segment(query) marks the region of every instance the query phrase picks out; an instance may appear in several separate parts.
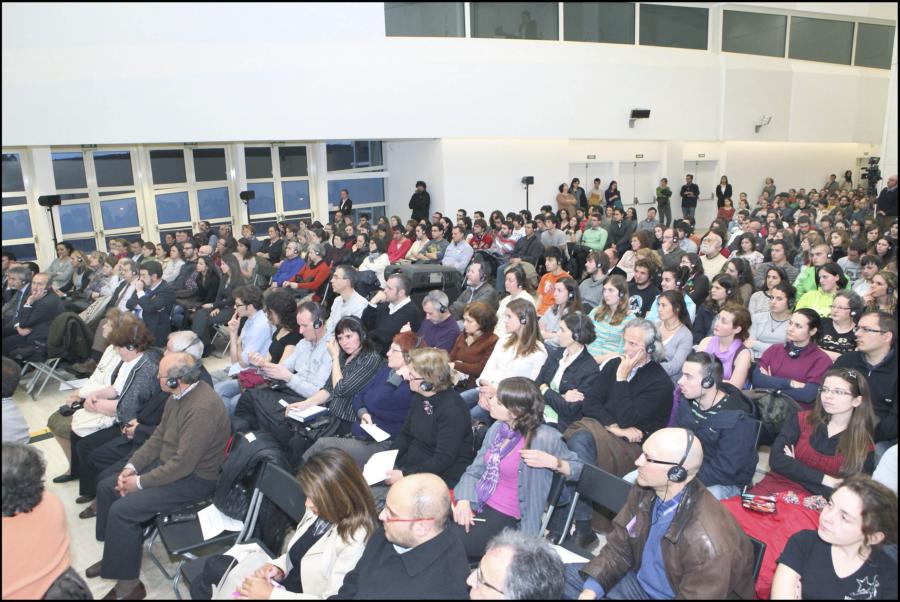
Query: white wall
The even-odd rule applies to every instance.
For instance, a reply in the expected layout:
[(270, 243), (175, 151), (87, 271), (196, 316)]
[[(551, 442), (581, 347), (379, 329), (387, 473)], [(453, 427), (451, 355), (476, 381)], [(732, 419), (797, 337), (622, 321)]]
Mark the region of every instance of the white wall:
[(442, 145), (440, 140), (414, 140), (412, 141), (391, 141), (383, 145), (387, 170), (390, 175), (386, 180), (386, 205), (385, 212), (388, 216), (397, 215), (405, 218), (410, 215), (409, 200), (415, 189), (416, 182), (420, 180), (425, 181), (431, 200), (431, 211), (439, 210), (437, 204), (443, 205), (443, 178)]
[[(679, 49), (547, 41), (384, 37), (383, 4), (71, 4), (3, 3), (2, 8), (2, 146), (276, 140), (476, 138), (676, 140), (758, 140), (880, 143), (890, 71)], [(651, 118), (628, 128), (628, 112), (634, 107), (651, 108)], [(773, 116), (773, 123), (757, 136), (751, 127), (762, 111)], [(866, 6), (866, 14), (886, 11)]]

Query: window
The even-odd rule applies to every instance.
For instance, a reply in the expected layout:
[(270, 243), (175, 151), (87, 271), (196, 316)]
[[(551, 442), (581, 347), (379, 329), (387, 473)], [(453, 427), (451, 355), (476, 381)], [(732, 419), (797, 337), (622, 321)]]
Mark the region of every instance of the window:
[(281, 177), (308, 177), (307, 146), (285, 146), (278, 149), (281, 173)]
[(855, 65), (860, 66), (887, 69), (891, 69), (891, 58), (893, 45), (894, 31), (894, 26), (859, 23), (857, 33)]
[(387, 36), (453, 37), (465, 37), (464, 10), (464, 2), (385, 2), (385, 28)]
[(592, 2), (566, 2), (564, 6), (564, 40), (572, 41), (629, 44), (634, 44), (635, 4), (623, 2), (604, 3)]
[(84, 163), (84, 156), (82, 152), (54, 152), (51, 154), (56, 190), (73, 189), (82, 189), (87, 188)]
[(383, 165), (383, 153), (380, 141), (364, 141), (334, 140), (326, 143), (327, 168), (329, 172), (363, 168), (378, 167)]
[(2, 206), (6, 207), (22, 205), (27, 205), (27, 197), (23, 196), (4, 196), (2, 199)]
[(702, 8), (648, 4), (641, 3), (640, 8), (640, 44), (644, 45), (704, 50), (708, 49), (708, 9)]
[[(25, 188), (24, 183), (20, 155), (16, 153), (2, 153), (2, 193), (24, 191)], [(8, 204), (4, 200), (4, 205)]]
[(140, 228), (136, 198), (132, 197), (124, 199), (100, 202), (100, 208), (102, 219), (104, 229)]
[(157, 219), (159, 224), (166, 224), (192, 221), (188, 196), (188, 192), (173, 192), (175, 193), (156, 194), (156, 207)]
[(26, 210), (7, 211), (2, 213), (2, 217), (3, 239), (23, 239), (32, 238), (33, 234), (27, 209)]
[(184, 156), (184, 150), (165, 150), (152, 150), (149, 152), (151, 164), (152, 176), (152, 180), (155, 185), (164, 184), (186, 183), (186, 178)]
[(197, 182), (218, 181), (222, 181), (227, 179), (227, 169), (224, 148), (213, 148), (209, 149), (192, 149), (194, 165), (195, 178)]
[(272, 167), (271, 147), (267, 146), (265, 147), (245, 147), (246, 179), (273, 178)]
[(82, 204), (62, 205), (57, 207), (59, 217), (58, 222), (63, 235), (93, 232), (95, 229), (91, 212), (91, 207), (89, 203), (80, 203)]
[(309, 181), (304, 180), (302, 181), (290, 181), (282, 182), (282, 194), (284, 211), (288, 212), (295, 211), (310, 211)]
[(473, 2), (470, 4), (471, 18), (471, 36), (477, 38), (526, 39), (535, 40), (559, 40), (558, 3), (542, 2), (527, 3), (523, 2), (497, 3)]
[(97, 245), (96, 240), (93, 236), (88, 238), (76, 239), (66, 239), (76, 250), (80, 250), (85, 253), (89, 253), (97, 250)]
[(844, 21), (797, 17), (792, 17), (791, 24), (789, 58), (850, 65), (854, 23)]
[(330, 180), (328, 184), (328, 189), (329, 205), (336, 209), (340, 201), (340, 189), (347, 188), (351, 199), (353, 200), (354, 206), (358, 205), (384, 202), (384, 182), (383, 178), (367, 178), (365, 179)]
[(255, 191), (255, 198), (249, 201), (250, 212), (251, 216), (257, 214), (266, 214), (275, 212), (275, 208), (274, 185), (270, 182), (262, 183), (248, 183), (248, 190)]
[(723, 19), (722, 42), (722, 51), (729, 52), (778, 57), (784, 57), (787, 20), (785, 15), (766, 14), (725, 10)]
[(228, 187), (197, 190), (200, 220), (212, 220), (224, 218), (229, 218), (231, 213), (229, 201)]
[(36, 248), (33, 243), (21, 244), (7, 244), (3, 243), (3, 250), (13, 253), (18, 261), (37, 261)]
[(134, 184), (130, 151), (93, 151), (93, 157), (98, 187), (102, 188), (113, 187), (133, 187)]

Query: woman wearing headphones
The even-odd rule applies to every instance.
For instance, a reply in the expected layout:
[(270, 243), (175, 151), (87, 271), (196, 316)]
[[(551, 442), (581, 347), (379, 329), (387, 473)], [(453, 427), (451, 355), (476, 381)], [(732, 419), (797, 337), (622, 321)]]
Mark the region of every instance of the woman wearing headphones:
[(457, 381), (455, 388), (462, 391), (476, 387), (475, 381), (482, 373), (486, 364), (498, 341), (498, 336), (493, 332), (497, 319), (491, 306), (483, 301), (475, 301), (467, 304), (463, 311), (463, 330), (457, 338), (450, 352), (451, 369), (464, 377)]
[(661, 364), (675, 384), (681, 376), (682, 372), (681, 368), (685, 359), (693, 350), (693, 343), (690, 318), (685, 302), (689, 297), (682, 294), (678, 291), (671, 290), (662, 292), (657, 301), (659, 309), (658, 316), (658, 328), (665, 351), (666, 357)]
[(713, 328), (713, 335), (702, 340), (695, 348), (699, 351), (703, 351), (717, 358), (721, 362), (725, 381), (739, 389), (746, 389), (752, 362), (752, 354), (745, 346), (745, 342), (749, 335), (751, 324), (751, 317), (748, 311), (741, 305), (730, 303), (721, 308)]
[(785, 280), (774, 285), (770, 290), (767, 311), (751, 314), (752, 322), (750, 329), (750, 337), (743, 343), (752, 350), (755, 362), (771, 345), (784, 345), (787, 340), (788, 323), (795, 300), (795, 288)]
[(563, 278), (554, 284), (554, 303), (539, 320), (539, 327), (541, 336), (546, 346), (559, 347), (559, 340), (558, 336), (561, 322), (564, 317), (572, 313), (581, 311), (580, 291), (577, 282), (571, 278)]
[(864, 299), (869, 311), (883, 311), (896, 317), (897, 313), (898, 287), (897, 273), (886, 270), (882, 270), (872, 278), (870, 288)]
[(755, 388), (767, 388), (780, 390), (806, 408), (814, 401), (825, 373), (832, 365), (832, 359), (814, 343), (821, 326), (821, 319), (816, 312), (808, 308), (795, 310), (788, 323), (787, 340), (786, 345), (772, 345), (762, 354), (751, 379)]
[(684, 290), (691, 298), (697, 307), (706, 300), (709, 294), (710, 288), (710, 279), (705, 275), (701, 258), (695, 253), (687, 253), (681, 260), (680, 265), (685, 267), (689, 270), (689, 274), (684, 286)]
[[(689, 320), (685, 324), (691, 325), (696, 315), (696, 306), (692, 298), (684, 290), (686, 284), (690, 275), (690, 269), (681, 265), (673, 267), (664, 268), (661, 273), (660, 288), (661, 292), (672, 291), (682, 295), (683, 299), (682, 305), (684, 305), (689, 315)], [(647, 314), (646, 319), (658, 324), (660, 320), (659, 315), (659, 297), (657, 297)]]
[(497, 321), (494, 332), (500, 340), (504, 340), (509, 333), (506, 328), (505, 317), (508, 304), (515, 300), (522, 299), (529, 302), (536, 307), (536, 301), (533, 289), (527, 278), (524, 268), (520, 265), (514, 265), (507, 268), (504, 277), (504, 285), (505, 289), (508, 294), (499, 302), (499, 307), (496, 315)]
[(753, 317), (756, 313), (768, 312), (772, 289), (778, 284), (784, 282), (789, 282), (786, 272), (782, 267), (771, 265), (766, 269), (764, 290), (760, 290), (752, 294), (750, 298), (747, 307)]
[(471, 409), (472, 418), (486, 422), (490, 421), (489, 412), (489, 398), (496, 394), (496, 388), (503, 379), (515, 376), (522, 376), (532, 379), (536, 378), (547, 357), (547, 350), (542, 342), (538, 326), (538, 319), (534, 305), (526, 300), (518, 299), (508, 303), (504, 319), (508, 335), (505, 340), (500, 340), (494, 348), (480, 377), (476, 379), (477, 388), (466, 391), (461, 396)]
[(754, 290), (752, 270), (747, 260), (740, 258), (732, 258), (728, 260), (723, 268), (722, 273), (726, 274), (734, 278), (738, 285), (737, 289), (744, 306), (747, 307)]
[(603, 286), (603, 293), (602, 304), (595, 308), (591, 315), (596, 331), (596, 339), (588, 347), (590, 353), (598, 364), (602, 364), (609, 359), (622, 353), (624, 348), (623, 332), (628, 323), (635, 318), (630, 309), (628, 290), (625, 278), (617, 275), (608, 277)]
[(557, 415), (556, 428), (563, 433), (569, 425), (582, 417), (583, 401), (593, 402), (599, 394), (600, 374), (595, 361), (586, 348), (596, 337), (593, 322), (582, 312), (573, 312), (565, 316), (560, 324), (559, 337), (559, 347), (548, 348), (548, 357), (535, 381), (539, 388), (545, 402)]
[(476, 560), (484, 556), (486, 546), (491, 537), (508, 527), (533, 537), (542, 537), (541, 518), (554, 475), (558, 472), (571, 482), (579, 479), (583, 464), (576, 454), (568, 449), (557, 429), (543, 423), (544, 399), (534, 382), (522, 377), (513, 377), (502, 381), (489, 402), (491, 416), (495, 421), (487, 433), (478, 454), (462, 476), (453, 491), (456, 502), (453, 511), (456, 533), (460, 536), (470, 560)]
[(744, 306), (743, 301), (738, 291), (738, 283), (734, 278), (724, 273), (720, 273), (713, 278), (709, 296), (699, 307), (692, 327), (694, 342), (697, 343), (712, 334), (719, 312), (728, 304), (735, 304)]
[(810, 308), (817, 312), (823, 318), (830, 317), (832, 304), (837, 291), (846, 289), (848, 281), (838, 263), (830, 262), (818, 268), (815, 275), (816, 289), (805, 293), (799, 300), (797, 304), (797, 309)]
[(398, 450), (394, 469), (387, 473), (384, 483), (390, 486), (407, 474), (432, 473), (442, 478), (450, 488), (454, 487), (474, 456), (471, 421), (466, 405), (453, 387), (447, 352), (441, 349), (421, 348), (410, 351), (410, 362), (399, 372), (408, 382), (413, 395), (411, 407), (400, 433), (395, 437), (392, 449)]
[(856, 350), (856, 340), (855, 329), (858, 319), (864, 313), (864, 304), (862, 298), (851, 290), (840, 290), (835, 295), (830, 307), (831, 317), (823, 319), (820, 331), (817, 336), (817, 341), (820, 348), (835, 362), (843, 354)]

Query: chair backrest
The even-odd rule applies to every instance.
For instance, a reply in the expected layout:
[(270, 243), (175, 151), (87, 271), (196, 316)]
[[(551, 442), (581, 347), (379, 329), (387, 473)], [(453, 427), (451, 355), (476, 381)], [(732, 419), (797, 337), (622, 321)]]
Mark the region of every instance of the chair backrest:
[(757, 580), (761, 567), (766, 548), (766, 543), (752, 537), (748, 536), (750, 539), (753, 546), (754, 554), (753, 577), (754, 582)]
[(580, 496), (585, 496), (594, 502), (606, 508), (614, 514), (618, 514), (626, 501), (633, 485), (623, 479), (590, 464), (585, 464), (576, 490)]
[(268, 499), (288, 515), (295, 523), (299, 523), (305, 512), (305, 495), (295, 477), (287, 471), (268, 461), (264, 466), (258, 485), (261, 496)]

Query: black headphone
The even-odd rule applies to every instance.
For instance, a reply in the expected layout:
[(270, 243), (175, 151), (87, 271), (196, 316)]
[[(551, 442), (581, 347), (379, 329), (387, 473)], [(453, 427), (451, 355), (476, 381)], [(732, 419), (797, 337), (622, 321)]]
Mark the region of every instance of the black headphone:
[(645, 350), (648, 355), (652, 355), (655, 353), (656, 349), (655, 340), (645, 347)]
[(798, 358), (801, 354), (804, 348), (798, 348), (793, 345), (793, 343), (789, 342), (785, 344), (785, 348), (789, 357), (793, 359)]
[(568, 292), (568, 298), (569, 300), (573, 300), (575, 297), (575, 292), (576, 291), (572, 290)]
[(297, 311), (307, 310), (313, 318), (312, 327), (316, 330), (320, 329), (323, 326), (324, 322), (322, 315), (322, 307), (319, 303), (312, 302), (301, 304)]
[(166, 382), (167, 387), (168, 387), (172, 389), (177, 388), (179, 381), (179, 379), (175, 377), (169, 377)]
[(886, 294), (889, 296), (893, 295), (895, 291), (894, 287), (892, 286), (887, 286), (886, 289)]
[(520, 324), (525, 325), (527, 324), (527, 314), (523, 313), (519, 314), (518, 315)]
[(676, 466), (672, 466), (667, 473), (667, 480), (674, 483), (680, 483), (685, 481), (688, 476), (688, 472), (684, 467), (684, 463), (686, 460), (692, 447), (694, 439), (694, 435), (691, 430), (687, 430), (687, 443), (685, 451), (681, 459)]
[(428, 392), (432, 391), (434, 389), (434, 385), (431, 383), (423, 380), (420, 384), (420, 386), (419, 387), (421, 391)]
[(714, 361), (710, 356), (710, 363), (706, 365), (704, 371), (704, 375), (701, 381), (701, 389), (710, 389), (714, 388), (716, 384), (716, 380), (714, 376)]

